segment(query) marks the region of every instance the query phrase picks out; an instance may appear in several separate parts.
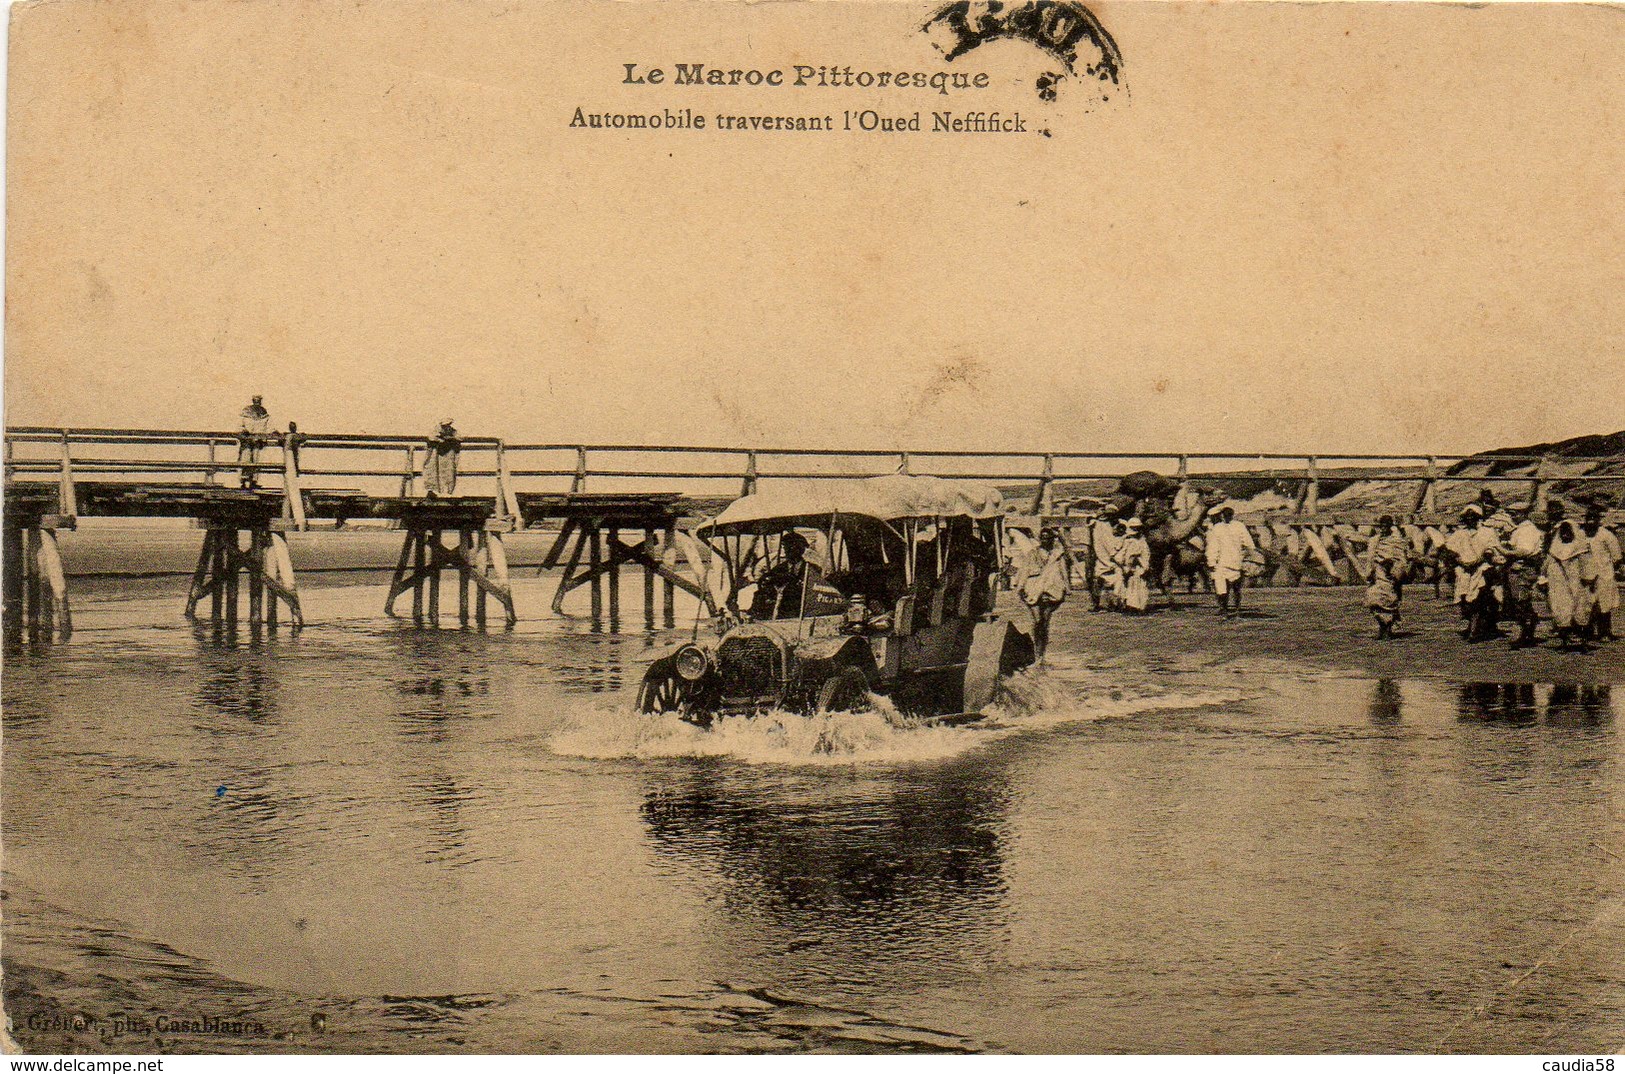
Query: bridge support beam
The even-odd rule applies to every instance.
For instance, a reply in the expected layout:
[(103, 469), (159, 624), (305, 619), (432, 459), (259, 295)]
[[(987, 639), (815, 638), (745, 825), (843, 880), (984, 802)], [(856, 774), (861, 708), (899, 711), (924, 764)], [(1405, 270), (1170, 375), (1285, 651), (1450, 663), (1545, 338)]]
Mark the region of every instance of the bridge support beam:
[(57, 528), (73, 528), (73, 519), (47, 516), (6, 527), (4, 538), (4, 562), (0, 569), (4, 577), (4, 631), (7, 642), (65, 640), (72, 635), (73, 625), (70, 601), (56, 536)]
[[(592, 619), (603, 619), (606, 581), (611, 630), (618, 626), (620, 618), (620, 567), (643, 567), (644, 621), (652, 629), (656, 622), (657, 596), (656, 578), (662, 580), (658, 590), (661, 623), (670, 627), (675, 621), (674, 596), (677, 588), (706, 600), (706, 594), (694, 582), (666, 564), (662, 550), (669, 550), (675, 543), (675, 523), (665, 522), (641, 527), (642, 539), (632, 543), (622, 540), (620, 526), (606, 525), (603, 518), (568, 518), (537, 572), (558, 567), (566, 549), (571, 548), (551, 604), (554, 614), (564, 615), (563, 602), (571, 591), (586, 584), (592, 587)], [(635, 523), (627, 529), (640, 529)]]
[(280, 605), (286, 605), (290, 624), (297, 629), (304, 625), (295, 576), (284, 536), (270, 528), (269, 522), (244, 524), (241, 520), (209, 519), (206, 523), (205, 537), (189, 589), (185, 611), (186, 619), (197, 620), (199, 603), (208, 596), (212, 625), (234, 630), (240, 621), (242, 583), (246, 581), (248, 596), (247, 621), (252, 624), (278, 625)]
[(395, 618), (394, 603), (404, 592), (413, 592), (413, 621), (434, 626), (439, 625), (441, 573), (448, 569), (456, 571), (459, 625), (487, 626), (488, 597), (493, 597), (502, 605), (506, 627), (517, 622), (501, 528), (462, 525), (450, 531), (456, 534), (456, 545), (448, 548), (443, 541), (448, 528), (433, 523), (425, 525), (409, 525), (384, 608), (386, 614)]

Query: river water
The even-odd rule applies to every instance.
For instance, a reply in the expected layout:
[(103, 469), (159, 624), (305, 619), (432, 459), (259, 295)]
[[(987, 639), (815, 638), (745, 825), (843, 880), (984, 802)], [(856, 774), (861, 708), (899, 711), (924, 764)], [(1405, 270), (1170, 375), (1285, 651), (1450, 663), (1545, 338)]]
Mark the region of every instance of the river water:
[[(309, 591), (310, 629), (229, 640), (179, 625), (174, 599), (106, 600), (83, 607), (71, 642), (9, 654), (4, 678), (4, 941), (8, 1020), (24, 1045), (112, 1050), (843, 1051), (1613, 1051), (1625, 1043), (1625, 785), (1619, 726), (1625, 688), (1377, 680), (1270, 661), (1171, 670), (1129, 653), (1093, 654), (1085, 615), (1062, 615), (1050, 668), (1022, 678), (983, 725), (897, 731), (878, 716), (733, 720), (713, 734), (630, 714), (640, 664), (683, 630), (611, 635), (565, 618), (526, 622), (513, 634), (414, 630), (378, 617), (375, 586)], [(86, 1028), (52, 1031), (49, 1018), (90, 1018)]]

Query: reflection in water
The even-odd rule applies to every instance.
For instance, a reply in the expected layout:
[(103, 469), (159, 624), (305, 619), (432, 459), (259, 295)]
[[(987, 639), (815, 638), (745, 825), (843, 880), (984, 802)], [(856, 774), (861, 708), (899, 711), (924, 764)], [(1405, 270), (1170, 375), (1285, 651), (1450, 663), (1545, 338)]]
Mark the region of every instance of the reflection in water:
[(251, 894), (262, 894), (290, 857), (289, 836), (305, 824), (306, 802), (279, 785), (277, 753), (281, 728), (279, 657), (262, 638), (198, 629), (193, 631), (198, 676), (193, 707), (212, 786), (198, 788), (198, 795), (208, 795), (209, 807), (195, 812), (189, 845), (213, 870), (244, 879)]
[(1006, 890), (999, 836), (1008, 803), (1002, 767), (983, 756), (978, 763), (958, 762), (855, 780), (849, 772), (776, 780), (700, 762), (648, 783), (641, 812), (655, 849), (705, 877), (738, 934), (728, 937), (729, 946), (785, 951), (818, 947), (820, 956), (885, 977), (941, 972), (943, 965), (984, 965), (1004, 927)]
[(1400, 685), (1392, 679), (1381, 679), (1374, 684), (1370, 704), (1370, 718), (1373, 724), (1382, 725), (1397, 723), (1402, 719), (1403, 700)]
[(1608, 684), (1589, 685), (1564, 684), (1553, 686), (1548, 699), (1546, 718), (1549, 724), (1564, 726), (1597, 726), (1612, 720), (1612, 705), (1611, 688)]
[(470, 834), (464, 810), (480, 796), (448, 768), (448, 754), (456, 748), (458, 733), (471, 721), (493, 716), (491, 651), (482, 639), (462, 633), (402, 629), (387, 634), (388, 645), (397, 652), (392, 665), (400, 671), (395, 686), (401, 704), (393, 719), (394, 729), (404, 747), (398, 758), (404, 765), (397, 782), (401, 798), (414, 819), (412, 827), (422, 841), (423, 860), (453, 867), (473, 861), (469, 850)]
[(1458, 688), (1458, 715), (1464, 721), (1501, 722), (1519, 725), (1534, 724), (1544, 715), (1546, 724), (1557, 726), (1597, 726), (1612, 719), (1611, 687), (1605, 684), (1593, 685), (1557, 684), (1545, 689), (1544, 706), (1541, 699), (1541, 690), (1533, 683), (1463, 683)]
[(196, 707), (203, 717), (198, 729), (206, 734), (232, 733), (240, 721), (257, 724), (275, 720), (279, 701), (276, 676), (278, 654), (262, 639), (221, 638), (208, 631), (194, 630), (196, 661), (201, 673), (196, 692)]
[(1535, 685), (1524, 683), (1462, 683), (1458, 691), (1458, 707), (1461, 719), (1520, 724), (1534, 723), (1537, 717)]

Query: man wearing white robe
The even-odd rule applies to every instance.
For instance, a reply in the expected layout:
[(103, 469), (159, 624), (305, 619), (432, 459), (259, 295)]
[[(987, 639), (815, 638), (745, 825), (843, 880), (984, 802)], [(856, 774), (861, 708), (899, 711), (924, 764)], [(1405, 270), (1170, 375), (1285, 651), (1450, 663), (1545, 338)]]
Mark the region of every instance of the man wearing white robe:
[(1603, 524), (1602, 511), (1593, 507), (1586, 514), (1582, 530), (1590, 545), (1590, 558), (1597, 578), (1591, 623), (1592, 638), (1604, 641), (1615, 640), (1611, 618), (1621, 602), (1616, 570), (1622, 557), (1620, 543), (1615, 533)]
[(1208, 532), (1206, 540), (1206, 556), (1221, 614), (1227, 619), (1239, 616), (1244, 563), (1246, 552), (1257, 549), (1254, 539), (1245, 525), (1235, 520), (1233, 507), (1221, 504), (1209, 513), (1215, 519)]
[(1108, 598), (1116, 588), (1115, 581), (1117, 569), (1116, 559), (1120, 541), (1115, 532), (1116, 512), (1108, 509), (1103, 511), (1090, 526), (1090, 568), (1089, 589), (1093, 611), (1098, 611), (1102, 609), (1103, 598)]

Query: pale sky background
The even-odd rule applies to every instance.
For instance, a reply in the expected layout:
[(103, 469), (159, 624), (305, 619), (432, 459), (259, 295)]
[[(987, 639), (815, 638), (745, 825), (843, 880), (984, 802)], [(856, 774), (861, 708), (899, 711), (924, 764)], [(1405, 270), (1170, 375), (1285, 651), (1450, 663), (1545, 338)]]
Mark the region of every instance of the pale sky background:
[[(1625, 429), (1625, 7), (1093, 4), (1124, 53), (1127, 94), (1100, 103), (1072, 82), (1047, 106), (1031, 90), (1044, 59), (1027, 46), (1001, 42), (946, 64), (917, 31), (931, 4), (178, 3), (63, 1), (14, 11), (9, 82), (6, 417), (10, 424), (227, 428), (252, 391), (307, 432), (423, 433), (449, 413), (464, 431), (530, 441), (1130, 451), (1462, 451)], [(576, 108), (839, 115), (843, 108), (1017, 110), (1054, 137), (578, 131), (565, 126)], [(680, 61), (770, 68), (801, 62), (993, 72), (997, 86), (983, 95), (622, 87), (620, 64)]]

